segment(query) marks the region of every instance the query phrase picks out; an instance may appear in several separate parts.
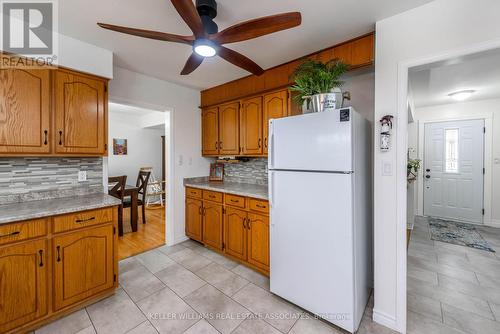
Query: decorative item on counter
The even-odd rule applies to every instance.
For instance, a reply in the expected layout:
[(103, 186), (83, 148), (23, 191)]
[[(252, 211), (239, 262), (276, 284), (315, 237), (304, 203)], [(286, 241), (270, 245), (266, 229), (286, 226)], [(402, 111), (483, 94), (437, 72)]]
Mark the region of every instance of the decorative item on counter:
[(407, 166), (407, 179), (408, 183), (412, 183), (413, 182), (417, 179), (418, 171), (420, 170), (421, 166), (421, 160), (419, 159), (408, 159)]
[(295, 99), (298, 104), (303, 106), (303, 110), (309, 110), (312, 103), (312, 112), (318, 112), (331, 111), (342, 107), (344, 95), (340, 87), (345, 83), (339, 79), (350, 67), (337, 58), (324, 63), (310, 59), (308, 59), (298, 66), (291, 76), (295, 83), (289, 90), (297, 92)]
[(212, 182), (212, 181), (217, 182), (222, 182), (224, 177), (224, 164), (222, 163), (211, 163), (210, 166), (210, 172), (209, 181)]
[(127, 141), (127, 139), (122, 139), (114, 138), (113, 141), (113, 155), (127, 155), (128, 146)]
[(380, 121), (381, 128), (380, 133), (380, 150), (383, 152), (388, 152), (390, 149), (390, 141), (391, 131), (393, 127), (393, 122), (392, 124), (393, 116), (391, 115), (385, 115)]

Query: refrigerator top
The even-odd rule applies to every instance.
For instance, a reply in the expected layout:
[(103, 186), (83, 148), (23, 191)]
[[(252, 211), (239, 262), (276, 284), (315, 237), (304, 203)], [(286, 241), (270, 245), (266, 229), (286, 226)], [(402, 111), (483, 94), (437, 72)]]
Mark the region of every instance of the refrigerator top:
[(353, 130), (353, 118), (357, 116), (353, 108), (341, 108), (331, 112), (314, 113), (279, 119), (271, 120), (269, 126), (269, 157), (268, 162), (270, 170), (311, 171), (328, 172), (349, 173), (353, 171), (353, 140), (352, 136)]

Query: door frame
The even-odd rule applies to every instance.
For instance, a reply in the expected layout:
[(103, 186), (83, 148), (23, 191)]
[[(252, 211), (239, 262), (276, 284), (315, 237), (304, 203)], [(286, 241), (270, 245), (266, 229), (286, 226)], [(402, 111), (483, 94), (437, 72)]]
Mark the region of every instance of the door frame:
[[(383, 315), (378, 315), (374, 309), (374, 319), (383, 324), (387, 324), (389, 327), (399, 329), (401, 333), (405, 334), (407, 329), (407, 216), (407, 161), (408, 143), (407, 139), (408, 129), (408, 108), (409, 72), (410, 68), (447, 60), (500, 48), (500, 40), (494, 40), (485, 42), (473, 44), (467, 47), (451, 49), (451, 50), (413, 59), (398, 62), (397, 85), (397, 101), (394, 112), (396, 114), (395, 123), (394, 149), (396, 152), (396, 165), (395, 170), (396, 182), (396, 236), (396, 319), (390, 318)], [(379, 139), (376, 131), (376, 135), (375, 139)]]
[[(470, 116), (463, 116), (447, 118), (433, 117), (429, 117), (424, 119), (418, 120), (418, 157), (423, 163), (425, 155), (425, 125), (430, 123), (451, 122), (456, 121), (479, 120), (483, 120), (486, 131), (484, 136), (483, 157), (483, 166), (485, 169), (485, 173), (483, 176), (483, 208), (486, 210), (481, 223), (476, 225), (494, 226), (494, 224), (491, 220), (492, 204), (492, 170), (493, 166), (492, 161), (492, 144), (493, 116), (493, 112), (484, 112), (481, 114)], [(422, 176), (417, 178), (417, 215), (424, 216), (424, 180)]]

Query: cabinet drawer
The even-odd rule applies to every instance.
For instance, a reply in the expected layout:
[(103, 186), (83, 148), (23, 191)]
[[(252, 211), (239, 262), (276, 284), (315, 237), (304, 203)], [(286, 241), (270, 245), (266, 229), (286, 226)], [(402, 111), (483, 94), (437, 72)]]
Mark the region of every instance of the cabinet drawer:
[(47, 229), (48, 219), (40, 219), (38, 220), (28, 221), (17, 223), (2, 225), (0, 225), (0, 245), (2, 245), (15, 242), (33, 238), (43, 236), (47, 234)]
[(200, 189), (186, 187), (186, 196), (198, 199), (201, 199), (202, 197), (202, 190)]
[(265, 213), (269, 213), (269, 205), (268, 201), (254, 199), (250, 199), (249, 202), (249, 206), (250, 210)]
[(54, 233), (56, 233), (73, 230), (89, 226), (97, 225), (107, 223), (113, 222), (113, 211), (116, 208), (106, 208), (104, 209), (92, 210), (66, 215), (61, 216), (57, 216), (53, 218), (54, 226)]
[(218, 192), (208, 191), (203, 191), (203, 199), (215, 202), (222, 203), (223, 201), (223, 194)]
[(228, 205), (237, 207), (241, 208), (245, 208), (245, 198), (243, 197), (229, 194), (225, 194), (225, 204)]

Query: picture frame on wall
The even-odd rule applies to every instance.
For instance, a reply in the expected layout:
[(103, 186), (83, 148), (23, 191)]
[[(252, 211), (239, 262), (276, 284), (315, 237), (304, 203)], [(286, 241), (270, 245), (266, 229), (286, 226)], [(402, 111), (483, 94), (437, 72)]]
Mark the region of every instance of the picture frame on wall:
[(222, 163), (211, 163), (210, 168), (210, 172), (209, 181), (218, 182), (223, 182), (224, 174), (224, 164)]
[(115, 138), (113, 140), (113, 155), (127, 155), (128, 147), (127, 139), (123, 139)]

